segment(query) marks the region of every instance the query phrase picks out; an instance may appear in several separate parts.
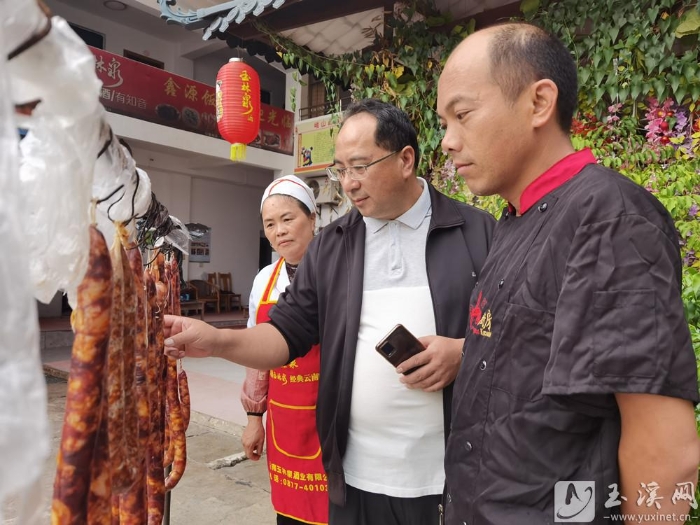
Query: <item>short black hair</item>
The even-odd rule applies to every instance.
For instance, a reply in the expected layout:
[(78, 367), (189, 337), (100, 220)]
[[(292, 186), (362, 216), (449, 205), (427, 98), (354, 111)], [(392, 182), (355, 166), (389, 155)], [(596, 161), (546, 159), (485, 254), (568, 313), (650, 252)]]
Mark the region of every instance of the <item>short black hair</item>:
[(420, 155), (418, 147), (417, 132), (408, 115), (402, 110), (391, 104), (374, 99), (364, 99), (352, 103), (345, 111), (343, 117), (343, 122), (353, 116), (363, 113), (369, 113), (377, 119), (377, 125), (374, 140), (378, 146), (389, 151), (400, 151), (406, 146), (411, 146), (414, 151), (414, 170), (418, 166)]
[(578, 102), (577, 67), (570, 52), (560, 39), (539, 27), (528, 23), (514, 23), (510, 22), (494, 27), (496, 31), (490, 43), (489, 51), (491, 72), (492, 77), (498, 85), (506, 98), (514, 102), (531, 83), (544, 79), (551, 79), (558, 88), (557, 111), (557, 120), (564, 133), (569, 133)]

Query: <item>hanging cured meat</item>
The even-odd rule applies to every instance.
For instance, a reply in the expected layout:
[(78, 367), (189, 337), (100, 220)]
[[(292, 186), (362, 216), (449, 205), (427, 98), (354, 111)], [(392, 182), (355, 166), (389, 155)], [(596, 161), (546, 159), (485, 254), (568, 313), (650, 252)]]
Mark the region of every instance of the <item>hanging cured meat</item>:
[(122, 359), (123, 372), (124, 432), (125, 458), (129, 475), (129, 481), (127, 490), (131, 488), (137, 477), (142, 453), (139, 449), (138, 406), (138, 394), (135, 390), (136, 372), (136, 337), (138, 297), (136, 287), (136, 277), (123, 247), (121, 256), (124, 278), (123, 306), (124, 310), (123, 318), (124, 328), (123, 337), (124, 343)]
[(149, 525), (160, 525), (163, 515), (165, 497), (163, 461), (164, 435), (164, 410), (161, 403), (163, 396), (161, 392), (162, 381), (162, 349), (158, 348), (158, 330), (160, 325), (156, 292), (156, 280), (152, 271), (146, 270), (145, 277), (148, 302), (148, 343), (147, 380), (149, 397), (150, 413), (150, 422), (149, 439), (147, 449), (147, 495), (148, 521)]
[(146, 488), (146, 453), (150, 432), (149, 403), (146, 379), (148, 336), (146, 320), (147, 308), (147, 303), (143, 272), (143, 263), (141, 253), (136, 244), (128, 242), (128, 232), (123, 228), (118, 230), (126, 248), (128, 263), (133, 276), (134, 288), (134, 297), (136, 302), (135, 319), (134, 350), (134, 387), (137, 421), (138, 454), (136, 458), (136, 481), (130, 490), (120, 496), (119, 521), (120, 525), (143, 525), (147, 523)]
[(75, 335), (71, 359), (71, 368), (68, 384), (65, 415), (54, 483), (51, 519), (52, 525), (85, 524), (87, 520), (87, 504), (96, 439), (101, 418), (103, 387), (103, 374), (109, 338), (112, 292), (112, 272), (109, 254), (104, 238), (95, 226), (90, 226), (90, 248), (88, 268), (84, 278), (78, 288), (78, 301), (73, 317)]
[(113, 293), (110, 337), (108, 351), (106, 383), (107, 387), (108, 411), (108, 446), (113, 490), (117, 493), (122, 493), (130, 486), (131, 482), (125, 455), (124, 412), (124, 378), (123, 355), (125, 350), (124, 345), (124, 268), (122, 262), (123, 253), (119, 237), (115, 235), (113, 247), (109, 250), (113, 269)]
[(173, 445), (173, 467), (165, 481), (165, 486), (166, 490), (171, 490), (178, 483), (184, 472), (186, 464), (186, 445), (185, 426), (178, 391), (178, 383), (177, 360), (169, 360), (167, 367), (167, 393), (168, 405), (170, 408), (170, 438)]
[[(150, 268), (144, 270), (141, 254), (123, 226), (118, 226), (112, 249), (108, 251), (102, 236), (95, 227), (90, 230), (91, 250), (89, 268), (78, 291), (78, 304), (74, 314), (75, 335), (64, 424), (56, 474), (52, 510), (52, 525), (86, 524), (91, 525), (160, 525), (164, 516), (165, 493), (177, 485), (186, 468), (186, 432), (190, 411), (187, 379), (184, 370), (178, 371), (178, 361), (170, 360), (163, 353), (163, 316), (170, 312), (179, 312), (179, 268), (176, 261), (166, 261), (162, 254), (157, 254)], [(172, 466), (166, 479), (163, 465)], [(166, 447), (166, 428), (170, 441)]]

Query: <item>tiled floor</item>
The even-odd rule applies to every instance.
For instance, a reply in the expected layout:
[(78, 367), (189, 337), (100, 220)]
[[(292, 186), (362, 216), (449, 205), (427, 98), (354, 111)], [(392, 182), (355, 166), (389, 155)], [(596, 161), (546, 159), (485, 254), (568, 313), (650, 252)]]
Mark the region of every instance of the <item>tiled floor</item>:
[[(185, 358), (182, 363), (188, 375), (190, 389), (192, 410), (212, 418), (241, 425), (246, 425), (246, 415), (240, 403), (240, 392), (245, 375), (245, 368), (230, 362), (218, 358), (200, 359)], [(69, 317), (40, 319), (41, 338), (42, 344), (41, 354), (44, 367), (51, 373), (66, 375), (70, 369), (71, 339)], [(243, 312), (235, 311), (218, 314), (206, 312), (204, 317), (205, 321), (222, 328), (236, 328), (246, 326)]]

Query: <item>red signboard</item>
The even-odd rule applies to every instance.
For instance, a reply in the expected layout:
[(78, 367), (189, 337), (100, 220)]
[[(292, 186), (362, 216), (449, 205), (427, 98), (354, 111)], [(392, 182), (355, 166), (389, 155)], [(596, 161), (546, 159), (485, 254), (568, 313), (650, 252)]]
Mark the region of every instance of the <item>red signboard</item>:
[[(215, 88), (211, 86), (111, 53), (94, 48), (90, 48), (96, 58), (96, 74), (102, 82), (101, 101), (108, 111), (172, 127), (220, 138), (217, 128), (215, 105)], [(293, 155), (293, 143), (294, 113), (262, 103), (258, 136), (251, 146)]]

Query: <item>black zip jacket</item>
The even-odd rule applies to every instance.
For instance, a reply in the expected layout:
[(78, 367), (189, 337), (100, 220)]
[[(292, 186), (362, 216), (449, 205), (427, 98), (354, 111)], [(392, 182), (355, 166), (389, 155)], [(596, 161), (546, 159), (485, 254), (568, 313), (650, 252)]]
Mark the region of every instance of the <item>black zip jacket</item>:
[[(307, 353), (314, 344), (321, 343), (321, 368), (316, 417), (324, 467), (327, 474), (330, 501), (339, 506), (345, 505), (345, 482), (342, 462), (347, 443), (355, 354), (359, 330), (363, 284), (365, 224), (360, 213), (354, 210), (325, 227), (311, 243), (290, 286), (270, 312), (270, 321), (284, 336), (290, 348), (290, 361)], [(435, 317), (437, 335), (458, 339), (465, 337), (468, 321), (470, 296), (487, 255), (495, 220), (487, 213), (444, 196), (430, 186), (429, 190), (432, 206), (432, 213), (426, 246), (426, 264)], [(451, 385), (444, 389), (444, 414), (446, 439), (450, 428), (452, 389)]]

